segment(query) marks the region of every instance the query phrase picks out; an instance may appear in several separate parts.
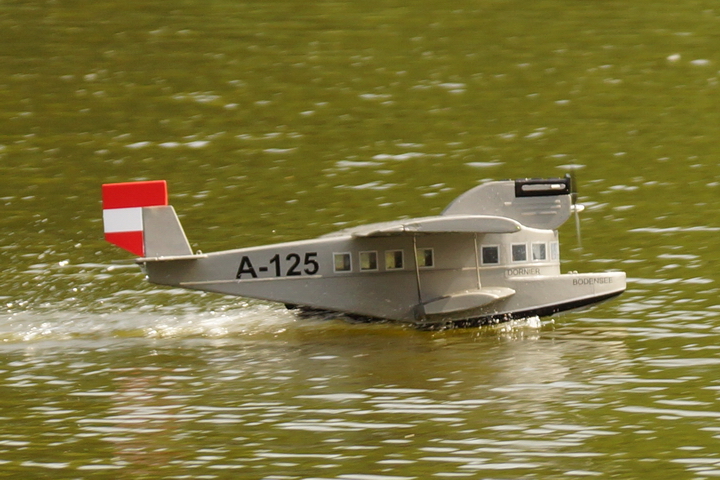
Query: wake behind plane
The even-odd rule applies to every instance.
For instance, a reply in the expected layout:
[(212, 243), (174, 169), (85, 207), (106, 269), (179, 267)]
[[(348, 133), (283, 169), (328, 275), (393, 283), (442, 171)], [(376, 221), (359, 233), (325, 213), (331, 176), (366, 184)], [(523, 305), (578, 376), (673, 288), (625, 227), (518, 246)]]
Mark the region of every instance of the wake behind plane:
[(312, 239), (194, 255), (173, 206), (169, 205), (166, 181), (152, 181), (106, 184), (102, 186), (105, 240), (138, 255), (137, 261), (152, 283), (283, 303), (304, 312), (331, 312), (355, 317), (396, 321), (431, 327), (454, 323), (487, 323), (534, 316), (546, 316), (591, 305), (619, 295), (626, 289), (626, 274), (620, 271), (561, 274), (558, 228), (583, 207), (573, 202), (570, 177), (495, 181), (476, 186), (453, 200), (440, 215), (353, 227)]

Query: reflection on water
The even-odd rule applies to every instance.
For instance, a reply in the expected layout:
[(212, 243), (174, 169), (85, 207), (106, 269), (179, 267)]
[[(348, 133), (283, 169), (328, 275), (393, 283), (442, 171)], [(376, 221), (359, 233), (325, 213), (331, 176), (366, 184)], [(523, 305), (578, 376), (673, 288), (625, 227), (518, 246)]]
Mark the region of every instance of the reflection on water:
[[(6, 350), (8, 365), (2, 376), (2, 389), (22, 398), (23, 413), (5, 435), (6, 454), (12, 451), (33, 461), (7, 462), (9, 471), (50, 469), (77, 474), (88, 471), (121, 470), (124, 475), (169, 474), (189, 469), (206, 476), (233, 469), (257, 476), (288, 475), (292, 478), (350, 478), (348, 471), (364, 478), (416, 478), (432, 471), (441, 476), (496, 471), (520, 472), (530, 469), (561, 473), (597, 453), (575, 455), (566, 451), (591, 448), (587, 441), (618, 433), (604, 428), (567, 423), (556, 410), (600, 393), (598, 388), (569, 378), (573, 352), (542, 338), (543, 325), (517, 323), (482, 332), (428, 333), (387, 325), (350, 325), (310, 320), (303, 324), (286, 319), (283, 330), (266, 329), (264, 338), (238, 332), (210, 339), (187, 332), (171, 343), (152, 338), (118, 339), (111, 337), (58, 342), (25, 343)], [(88, 447), (96, 451), (102, 445), (108, 446), (99, 458), (66, 461), (52, 453), (57, 449)], [(25, 429), (46, 431), (46, 435), (36, 436)], [(468, 354), (477, 360), (467, 363)], [(54, 391), (50, 399), (44, 391)]]
[[(718, 57), (714, 43), (719, 13), (714, 3), (656, 1), (651, 8), (556, 0), (532, 3), (423, 0), (416, 8), (375, 1), (302, 3), (292, 0), (229, 2), (50, 2), (27, 0), (0, 3), (0, 368), (0, 478), (222, 478), (382, 480), (433, 478), (707, 478), (720, 476), (718, 381), (717, 193)], [(299, 319), (276, 305), (150, 286), (123, 253), (101, 241), (100, 183), (165, 178), (194, 248), (209, 251), (312, 237), (346, 226), (439, 213), (453, 197), (486, 179), (559, 176), (577, 166), (580, 201), (588, 206), (582, 217), (583, 249), (578, 248), (573, 225), (561, 232), (564, 271), (627, 270), (629, 290), (616, 300), (585, 312), (479, 328), (428, 332), (391, 324), (352, 324), (339, 319)]]

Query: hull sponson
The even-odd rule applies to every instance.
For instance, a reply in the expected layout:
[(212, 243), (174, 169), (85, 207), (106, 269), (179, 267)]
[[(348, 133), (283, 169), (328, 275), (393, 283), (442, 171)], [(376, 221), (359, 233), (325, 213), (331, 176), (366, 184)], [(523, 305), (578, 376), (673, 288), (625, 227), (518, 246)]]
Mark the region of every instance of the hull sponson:
[(572, 301), (560, 304), (547, 306), (520, 311), (499, 314), (495, 314), (451, 322), (454, 326), (463, 327), (469, 327), (499, 323), (525, 318), (538, 317), (546, 317), (562, 313), (580, 309), (604, 302), (621, 295), (624, 291), (619, 291), (595, 297)]

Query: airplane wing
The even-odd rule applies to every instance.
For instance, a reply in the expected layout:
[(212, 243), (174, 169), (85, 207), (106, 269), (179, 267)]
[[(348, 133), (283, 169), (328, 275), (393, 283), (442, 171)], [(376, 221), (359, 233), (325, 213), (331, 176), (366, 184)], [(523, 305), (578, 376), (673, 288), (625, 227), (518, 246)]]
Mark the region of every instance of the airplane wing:
[(363, 226), (346, 230), (342, 232), (357, 237), (399, 236), (404, 235), (442, 233), (513, 233), (518, 231), (522, 228), (517, 221), (504, 217), (481, 215), (445, 215), (403, 220)]

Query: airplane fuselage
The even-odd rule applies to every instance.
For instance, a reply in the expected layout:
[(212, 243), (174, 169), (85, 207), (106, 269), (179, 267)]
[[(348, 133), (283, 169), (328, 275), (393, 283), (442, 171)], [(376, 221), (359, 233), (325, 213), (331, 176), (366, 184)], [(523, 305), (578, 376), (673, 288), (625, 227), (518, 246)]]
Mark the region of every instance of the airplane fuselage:
[(527, 179), (492, 182), (475, 187), (456, 198), (440, 215), (357, 226), (314, 239), (194, 255), (173, 207), (167, 204), (166, 182), (138, 182), (103, 186), (105, 234), (107, 240), (141, 256), (136, 262), (142, 265), (153, 283), (272, 301), (304, 309), (337, 312), (350, 315), (423, 324), (436, 324), (468, 320), (500, 320), (533, 315), (547, 315), (592, 304), (616, 295), (625, 290), (625, 275), (622, 271), (587, 274), (561, 274), (558, 229), (579, 207), (572, 202), (569, 179)]
[[(241, 249), (192, 257), (182, 260), (145, 262), (149, 282), (272, 301), (315, 309), (350, 313), (361, 316), (417, 323), (433, 323), (472, 318), (497, 319), (521, 315), (547, 314), (579, 307), (619, 293), (625, 288), (625, 276), (622, 272), (560, 275), (558, 235), (556, 231), (524, 228), (513, 234), (448, 233), (427, 235), (356, 238), (350, 235), (329, 236), (317, 239)], [(466, 299), (455, 306), (453, 297)]]

